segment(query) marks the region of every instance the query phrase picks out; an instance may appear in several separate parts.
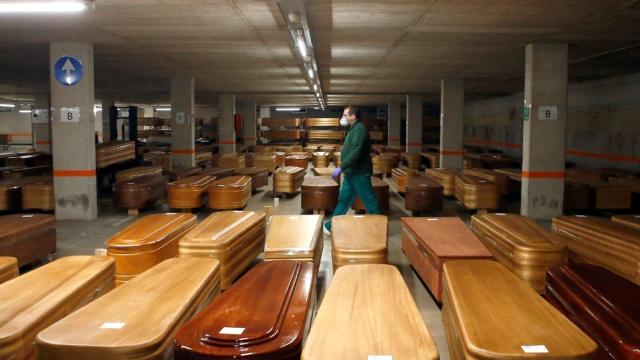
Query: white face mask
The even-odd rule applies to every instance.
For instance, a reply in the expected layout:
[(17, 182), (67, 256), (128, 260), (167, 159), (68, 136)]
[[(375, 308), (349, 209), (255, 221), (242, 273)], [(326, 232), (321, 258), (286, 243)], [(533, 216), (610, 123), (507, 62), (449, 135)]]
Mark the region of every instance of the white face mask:
[(349, 122), (345, 116), (343, 115), (341, 119), (340, 120), (340, 125), (344, 127), (348, 126), (349, 124)]

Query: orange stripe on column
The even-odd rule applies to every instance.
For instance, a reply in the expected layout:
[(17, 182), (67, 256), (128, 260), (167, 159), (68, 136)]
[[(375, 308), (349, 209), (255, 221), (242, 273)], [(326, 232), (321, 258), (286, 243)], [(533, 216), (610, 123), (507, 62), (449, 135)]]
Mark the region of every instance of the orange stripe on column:
[(53, 172), (53, 176), (56, 177), (91, 177), (96, 176), (96, 171), (95, 169), (91, 170), (80, 170), (70, 169), (68, 170), (54, 170)]
[(43, 140), (39, 140), (35, 142), (37, 143), (35, 144), (40, 145), (49, 145), (53, 143), (50, 141)]
[(188, 155), (195, 154), (197, 150), (193, 149), (172, 149), (171, 152), (172, 154), (181, 155)]
[(522, 176), (523, 178), (534, 179), (561, 179), (565, 178), (565, 174), (566, 175), (564, 171), (551, 172), (545, 171), (522, 171)]

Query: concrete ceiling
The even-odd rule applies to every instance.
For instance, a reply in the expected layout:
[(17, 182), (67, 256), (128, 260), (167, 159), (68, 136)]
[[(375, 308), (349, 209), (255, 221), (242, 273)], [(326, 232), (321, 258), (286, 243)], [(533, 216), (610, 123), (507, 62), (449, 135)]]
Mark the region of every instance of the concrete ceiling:
[[(423, 93), (426, 100), (438, 100), (440, 78), (453, 76), (464, 77), (469, 98), (503, 94), (522, 90), (525, 45), (532, 42), (566, 42), (570, 44), (570, 76), (574, 81), (640, 71), (640, 1), (599, 0), (306, 0), (306, 5), (320, 75), (328, 106), (349, 103), (361, 105), (382, 104), (390, 100), (402, 100), (405, 93)], [(95, 9), (76, 15), (0, 15), (0, 89), (12, 89), (14, 96), (48, 89), (48, 42), (94, 42), (97, 97), (113, 96), (121, 102), (168, 101), (169, 78), (173, 74), (189, 73), (195, 77), (198, 103), (215, 103), (216, 93), (237, 93), (239, 100), (255, 100), (264, 105), (316, 105), (315, 101), (275, 0), (262, 1), (254, 0), (95, 0)]]

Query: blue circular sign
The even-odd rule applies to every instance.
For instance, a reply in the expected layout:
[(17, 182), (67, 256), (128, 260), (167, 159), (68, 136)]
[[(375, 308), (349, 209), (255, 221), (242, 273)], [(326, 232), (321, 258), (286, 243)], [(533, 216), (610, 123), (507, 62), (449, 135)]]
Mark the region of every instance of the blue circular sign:
[(65, 86), (72, 86), (78, 83), (82, 79), (83, 73), (83, 69), (82, 62), (75, 57), (71, 56), (63, 56), (55, 63), (54, 68), (54, 72), (56, 80), (61, 84)]

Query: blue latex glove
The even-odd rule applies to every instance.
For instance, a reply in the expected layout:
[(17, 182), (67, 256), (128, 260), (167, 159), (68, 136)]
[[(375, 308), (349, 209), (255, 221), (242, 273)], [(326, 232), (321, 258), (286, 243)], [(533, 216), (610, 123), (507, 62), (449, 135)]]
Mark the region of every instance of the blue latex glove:
[(340, 177), (341, 171), (342, 171), (340, 167), (337, 167), (332, 174), (331, 178), (335, 180), (338, 179)]

